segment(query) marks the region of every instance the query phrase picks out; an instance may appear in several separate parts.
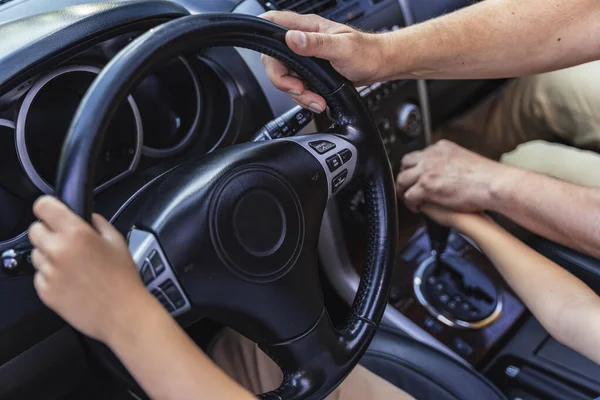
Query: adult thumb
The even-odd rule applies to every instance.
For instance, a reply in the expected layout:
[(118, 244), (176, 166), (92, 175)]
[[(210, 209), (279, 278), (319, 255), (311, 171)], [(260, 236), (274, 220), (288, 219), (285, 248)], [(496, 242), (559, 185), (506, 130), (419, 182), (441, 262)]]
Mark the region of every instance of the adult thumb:
[(338, 38), (331, 34), (318, 33), (298, 31), (299, 30), (290, 30), (286, 35), (286, 41), (291, 50), (300, 55), (305, 56), (309, 56), (332, 60), (336, 54), (336, 49), (338, 54), (339, 52), (339, 42)]

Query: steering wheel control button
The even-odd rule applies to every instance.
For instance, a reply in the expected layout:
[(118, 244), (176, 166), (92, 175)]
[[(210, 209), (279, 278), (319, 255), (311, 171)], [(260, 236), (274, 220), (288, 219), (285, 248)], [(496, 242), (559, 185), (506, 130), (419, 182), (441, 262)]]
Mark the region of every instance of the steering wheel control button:
[(164, 308), (166, 308), (168, 312), (172, 312), (176, 310), (175, 309), (174, 307), (165, 295), (159, 290), (156, 289), (151, 292), (154, 295)]
[(163, 261), (162, 259), (156, 250), (150, 254), (149, 258), (150, 264), (151, 264), (155, 274), (157, 277), (165, 270), (165, 266)]
[(345, 164), (352, 159), (352, 151), (348, 149), (345, 149), (338, 153), (341, 158), (343, 163)]
[(342, 166), (342, 160), (339, 155), (336, 154), (328, 158), (327, 158), (326, 162), (328, 166), (330, 172), (334, 172)]
[(309, 142), (309, 146), (315, 150), (318, 154), (324, 154), (334, 149), (336, 146), (335, 144), (329, 141), (325, 140), (316, 140), (318, 141), (313, 141)]
[(340, 188), (341, 188), (346, 181), (348, 176), (348, 170), (346, 169), (339, 174), (334, 177), (332, 181), (332, 193), (338, 192), (336, 191)]
[(128, 245), (133, 258), (140, 272), (140, 275), (147, 288), (174, 317), (178, 316), (191, 309), (191, 305), (176, 277), (174, 270), (170, 265), (156, 237), (151, 233), (134, 227), (129, 233), (128, 238)]
[(140, 272), (143, 281), (145, 285), (148, 285), (154, 278), (153, 272), (150, 263), (146, 261), (147, 262), (144, 262)]
[(160, 287), (164, 293), (178, 310), (185, 305), (185, 301), (183, 297), (173, 282), (170, 279), (160, 285)]
[[(326, 175), (329, 187), (329, 197), (330, 199), (344, 186), (352, 180), (357, 170), (357, 150), (354, 144), (338, 136), (331, 134), (317, 134), (301, 135), (286, 139), (285, 140), (293, 141), (306, 149), (321, 165)], [(322, 152), (327, 152), (335, 148), (336, 154), (322, 154)]]

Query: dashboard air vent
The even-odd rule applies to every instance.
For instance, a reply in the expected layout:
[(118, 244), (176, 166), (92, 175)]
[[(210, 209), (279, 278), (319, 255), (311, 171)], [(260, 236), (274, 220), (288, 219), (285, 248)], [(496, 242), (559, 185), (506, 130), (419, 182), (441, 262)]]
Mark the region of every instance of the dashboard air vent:
[(266, 2), (268, 8), (293, 11), (302, 14), (320, 14), (336, 7), (338, 0), (270, 0)]

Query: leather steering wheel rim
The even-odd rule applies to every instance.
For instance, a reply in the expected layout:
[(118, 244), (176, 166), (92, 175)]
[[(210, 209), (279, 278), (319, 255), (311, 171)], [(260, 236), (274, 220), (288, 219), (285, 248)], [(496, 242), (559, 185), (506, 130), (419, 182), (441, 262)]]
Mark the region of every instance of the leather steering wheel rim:
[[(392, 272), (394, 267), (397, 237), (397, 210), (393, 176), (381, 138), (368, 111), (353, 86), (333, 69), (329, 63), (317, 59), (301, 57), (290, 51), (285, 43), (285, 29), (259, 18), (238, 14), (201, 14), (174, 20), (142, 35), (115, 56), (93, 83), (78, 108), (64, 145), (59, 166), (57, 184), (57, 196), (79, 215), (89, 222), (91, 215), (95, 164), (107, 128), (118, 107), (149, 72), (160, 63), (194, 49), (217, 46), (232, 46), (252, 49), (274, 57), (285, 63), (305, 78), (314, 90), (325, 98), (335, 120), (334, 132), (353, 144), (365, 154), (359, 161), (363, 176), (368, 229), (368, 247), (363, 277), (346, 323), (334, 340), (337, 347), (327, 374), (310, 374), (299, 364), (296, 371), (286, 371), (285, 352), (277, 354), (277, 345), (265, 350), (282, 368), (285, 378), (281, 388), (260, 396), (267, 399), (321, 399), (334, 390), (358, 362), (372, 339), (385, 310)], [(327, 340), (317, 335), (316, 341)]]

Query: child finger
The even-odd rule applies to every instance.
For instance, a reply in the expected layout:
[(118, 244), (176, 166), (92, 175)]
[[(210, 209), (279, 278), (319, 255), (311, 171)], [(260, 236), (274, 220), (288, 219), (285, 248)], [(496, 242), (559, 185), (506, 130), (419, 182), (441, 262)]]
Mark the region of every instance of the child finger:
[(28, 234), (29, 239), (33, 246), (42, 250), (47, 249), (51, 242), (55, 241), (54, 235), (56, 234), (50, 230), (44, 222), (35, 222), (30, 228)]

